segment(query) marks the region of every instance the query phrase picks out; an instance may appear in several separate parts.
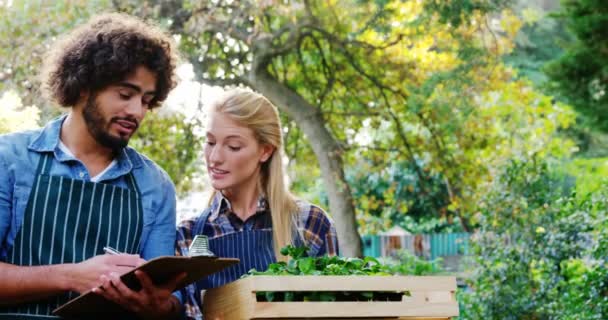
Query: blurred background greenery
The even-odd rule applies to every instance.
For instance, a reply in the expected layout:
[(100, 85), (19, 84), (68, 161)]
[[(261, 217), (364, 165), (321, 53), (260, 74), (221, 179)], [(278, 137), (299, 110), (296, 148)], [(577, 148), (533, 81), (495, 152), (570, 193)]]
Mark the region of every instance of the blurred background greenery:
[[(468, 263), (459, 275), (467, 285), (459, 294), (462, 319), (608, 319), (608, 293), (605, 178), (608, 171), (608, 2), (599, 0), (514, 0), (404, 1), (378, 0), (292, 1), (288, 0), (138, 1), (130, 0), (16, 1), (0, 1), (0, 133), (39, 127), (63, 111), (40, 97), (37, 74), (46, 49), (62, 34), (97, 13), (117, 11), (130, 13), (156, 22), (173, 35), (181, 50), (180, 85), (159, 112), (149, 115), (132, 145), (159, 163), (174, 179), (182, 202), (188, 198), (195, 214), (204, 206), (205, 170), (201, 155), (204, 106), (218, 93), (218, 87), (245, 85), (267, 96), (279, 107), (284, 123), (286, 167), (294, 193), (327, 209), (336, 222), (343, 254), (353, 256), (363, 252), (359, 236), (377, 235), (397, 227), (410, 234), (469, 233)], [(393, 257), (404, 261), (404, 268), (422, 263), (401, 252)]]

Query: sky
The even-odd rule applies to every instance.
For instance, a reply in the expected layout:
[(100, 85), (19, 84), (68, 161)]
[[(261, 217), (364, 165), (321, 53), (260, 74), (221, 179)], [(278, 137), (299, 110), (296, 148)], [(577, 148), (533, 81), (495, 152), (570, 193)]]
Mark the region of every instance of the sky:
[(181, 112), (189, 118), (202, 116), (201, 109), (219, 97), (224, 90), (220, 87), (216, 86), (210, 86), (198, 82), (194, 80), (195, 77), (192, 64), (182, 64), (177, 69), (177, 73), (179, 80), (177, 87), (171, 91), (165, 103), (165, 107), (161, 108), (161, 112)]

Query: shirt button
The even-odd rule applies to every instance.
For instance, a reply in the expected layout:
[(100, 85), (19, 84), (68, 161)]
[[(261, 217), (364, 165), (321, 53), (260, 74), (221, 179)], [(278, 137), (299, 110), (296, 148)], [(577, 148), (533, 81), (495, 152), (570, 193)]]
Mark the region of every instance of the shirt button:
[(83, 178), (85, 174), (84, 172), (80, 172), (79, 175), (80, 178)]

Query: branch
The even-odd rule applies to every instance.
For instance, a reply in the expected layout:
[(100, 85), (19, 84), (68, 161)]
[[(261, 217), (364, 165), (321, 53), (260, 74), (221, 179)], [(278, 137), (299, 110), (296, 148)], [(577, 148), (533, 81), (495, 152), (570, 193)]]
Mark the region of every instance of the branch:
[[(194, 65), (194, 70), (198, 70), (197, 75), (200, 81), (201, 82), (211, 86), (220, 86), (224, 87), (231, 86), (235, 86), (241, 84), (252, 87), (251, 83), (246, 77), (237, 75), (233, 73), (230, 74), (234, 76), (234, 78), (224, 77), (226, 78), (216, 78), (210, 77), (206, 78), (202, 76), (201, 71), (207, 70), (206, 65), (210, 64), (209, 60), (213, 61), (210, 63), (213, 64), (215, 60), (207, 58), (202, 61), (196, 60), (190, 62)], [(224, 65), (223, 68), (230, 67), (229, 65)]]
[(208, 32), (219, 33), (226, 34), (233, 38), (243, 42), (251, 46), (251, 34), (244, 30), (234, 25), (230, 22), (216, 20), (214, 17), (210, 16), (209, 19), (203, 19), (204, 26), (199, 30), (201, 33)]
[(384, 50), (399, 43), (406, 36), (402, 34), (398, 34), (396, 39), (381, 46), (376, 46), (372, 44), (366, 42), (355, 40), (345, 40), (338, 37), (324, 29), (315, 24), (307, 25), (309, 28), (320, 33), (324, 34), (327, 38), (333, 42), (340, 44), (340, 46), (344, 48), (350, 45), (355, 46), (362, 48), (366, 50), (368, 54), (372, 51)]
[(275, 64), (275, 60), (271, 61), (269, 65), (271, 70), (269, 71), (272, 71), (271, 74), (272, 75), (280, 82), (285, 81), (285, 79), (280, 80), (279, 75), (280, 75), (278, 70)]
[(375, 14), (369, 19), (361, 29), (356, 32), (356, 34), (360, 35), (371, 27), (373, 26), (374, 28), (377, 24), (377, 20), (382, 16), (382, 10), (377, 10)]
[(312, 35), (311, 36), (313, 43), (317, 49), (321, 58), (323, 69), (324, 74), (327, 82), (327, 84), (324, 90), (321, 94), (319, 100), (319, 105), (323, 104), (326, 97), (329, 93), (333, 87), (335, 82), (335, 74), (330, 67), (325, 57), (325, 53), (318, 39)]
[(192, 17), (192, 11), (185, 9), (182, 5), (184, 1), (176, 0), (166, 0), (162, 1), (157, 1), (160, 6), (159, 15), (161, 17), (170, 17), (172, 24), (170, 25), (170, 29), (171, 33), (175, 34), (179, 34), (184, 33), (184, 26), (188, 20)]
[(376, 114), (376, 113), (382, 116), (384, 115), (380, 112), (374, 109), (370, 108), (369, 104), (361, 99), (362, 93), (361, 95), (361, 91), (357, 91), (352, 85), (343, 79), (338, 77), (335, 81), (339, 84), (341, 84), (344, 89), (347, 90), (348, 95), (347, 96), (356, 101), (359, 105), (364, 107), (362, 109), (368, 110), (369, 115), (370, 114)]
[[(233, 38), (251, 45), (251, 40), (252, 34), (246, 30), (249, 13), (252, 7), (246, 2), (237, 1), (228, 5), (220, 3), (214, 4), (207, 3), (197, 7), (189, 13), (190, 21), (192, 25), (190, 30), (182, 30), (183, 33), (194, 33), (217, 32), (228, 35)], [(178, 15), (177, 19), (181, 18)]]
[(289, 30), (289, 34), (288, 38), (284, 41), (282, 45), (278, 44), (275, 42), (270, 44), (267, 48), (273, 48), (266, 50), (265, 54), (271, 57), (275, 57), (287, 54), (297, 47), (298, 47), (302, 40), (304, 38), (311, 35), (311, 32), (302, 32), (302, 29), (308, 27), (308, 24), (301, 23), (303, 24), (289, 25), (286, 29), (288, 30), (281, 30), (275, 34), (272, 35), (272, 40), (277, 40), (281, 39), (282, 34)]
[(236, 86), (242, 84), (248, 87), (252, 87), (252, 85), (250, 81), (242, 77), (238, 77), (236, 75), (234, 79), (226, 78), (223, 79), (217, 78), (210, 79), (212, 78), (201, 79), (201, 82), (208, 85), (213, 86), (219, 86), (223, 87)]
[(307, 69), (306, 64), (304, 61), (301, 50), (301, 47), (298, 43), (296, 50), (296, 56), (299, 62), (300, 66), (302, 66), (301, 71), (300, 71), (303, 76), (305, 81), (312, 87), (314, 82), (311, 79), (308, 73)]
[(305, 9), (308, 16), (315, 24), (316, 22), (317, 24), (318, 20), (314, 15), (312, 11), (312, 9), (311, 4), (309, 0), (304, 0)]
[(355, 58), (350, 52), (347, 48), (347, 45), (360, 44), (360, 42), (344, 41), (340, 39), (332, 34), (321, 28), (313, 27), (313, 29), (323, 34), (330, 43), (338, 45), (338, 48), (350, 63), (353, 68), (360, 74), (362, 75), (370, 81), (377, 87), (391, 92), (398, 95), (406, 97), (404, 93), (399, 90), (391, 88), (391, 87), (382, 83), (382, 81), (363, 70), (363, 67), (359, 65)]
[(403, 142), (415, 168), (416, 172), (424, 191), (427, 192), (426, 187), (424, 182), (425, 180), (421, 170), (416, 161), (413, 150), (407, 139), (400, 121), (397, 116), (392, 110), (392, 105), (383, 90), (380, 91), (383, 99), (387, 106), (387, 112), (393, 120), (397, 128), (397, 132), (402, 141)]
[(349, 151), (356, 150), (364, 149), (369, 150), (385, 152), (394, 152), (399, 153), (402, 151), (398, 148), (386, 148), (370, 146), (359, 145), (353, 144), (351, 144), (347, 146), (346, 145), (345, 150)]
[(380, 112), (358, 112), (354, 111), (348, 112), (327, 111), (323, 112), (324, 115), (335, 115), (341, 117), (371, 117), (382, 116), (384, 115)]

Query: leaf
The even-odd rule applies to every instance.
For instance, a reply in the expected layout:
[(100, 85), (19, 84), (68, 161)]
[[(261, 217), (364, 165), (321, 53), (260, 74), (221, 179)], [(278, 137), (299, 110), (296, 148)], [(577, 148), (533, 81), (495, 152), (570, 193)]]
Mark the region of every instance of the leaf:
[(302, 258), (298, 260), (298, 267), (302, 275), (303, 274), (309, 274), (313, 272), (314, 271), (315, 263), (315, 259), (310, 257), (305, 257), (307, 258)]
[(284, 301), (286, 302), (290, 302), (295, 300), (295, 293), (290, 291), (288, 291), (284, 293)]
[(266, 300), (266, 301), (271, 302), (273, 302), (275, 297), (275, 293), (273, 292), (266, 292), (264, 293)]
[(329, 292), (321, 292), (318, 297), (319, 299), (319, 301), (327, 302), (331, 302), (336, 301), (336, 297), (335, 293)]
[(361, 292), (360, 295), (365, 299), (369, 301), (373, 300), (374, 294), (373, 292)]

